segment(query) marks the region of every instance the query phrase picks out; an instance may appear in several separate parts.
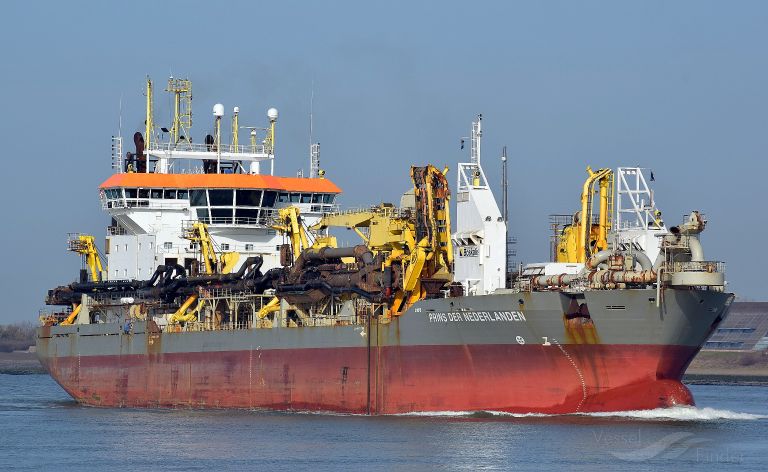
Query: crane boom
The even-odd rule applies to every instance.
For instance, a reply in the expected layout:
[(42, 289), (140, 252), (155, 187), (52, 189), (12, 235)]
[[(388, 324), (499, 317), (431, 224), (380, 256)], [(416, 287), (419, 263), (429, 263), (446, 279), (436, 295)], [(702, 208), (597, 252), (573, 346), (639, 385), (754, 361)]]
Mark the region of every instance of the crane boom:
[(361, 237), (363, 245), (331, 251), (323, 249), (316, 243), (308, 248), (301, 239), (302, 229), (295, 224), (295, 210), (285, 209), (280, 212), (281, 223), (275, 227), (290, 236), (294, 257), (293, 267), (276, 288), (290, 303), (314, 303), (330, 296), (338, 298), (360, 296), (389, 304), (389, 314), (399, 315), (417, 301), (436, 294), (452, 280), (453, 255), (450, 234), (449, 202), (450, 194), (445, 176), (447, 169), (441, 171), (433, 166), (411, 167), (413, 204), (399, 209), (388, 203), (368, 209), (327, 214), (309, 228), (314, 232), (336, 227), (352, 229)]
[(76, 233), (70, 233), (68, 240), (68, 250), (82, 255), (84, 263), (88, 270), (92, 282), (101, 282), (103, 267), (99, 253), (95, 243), (95, 236)]
[(228, 274), (233, 270), (239, 260), (240, 254), (236, 252), (225, 252), (220, 255), (218, 255), (212, 238), (208, 230), (208, 225), (199, 221), (191, 221), (183, 227), (183, 237), (198, 244), (206, 274), (210, 275), (215, 273)]

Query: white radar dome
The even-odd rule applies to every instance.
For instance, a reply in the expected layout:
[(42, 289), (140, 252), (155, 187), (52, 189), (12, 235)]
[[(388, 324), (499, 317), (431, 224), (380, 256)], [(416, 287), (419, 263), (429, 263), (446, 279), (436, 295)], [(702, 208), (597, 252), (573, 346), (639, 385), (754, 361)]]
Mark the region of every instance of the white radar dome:
[(215, 117), (222, 117), (224, 114), (224, 105), (219, 103), (218, 103), (213, 106), (213, 113)]
[(278, 110), (275, 108), (269, 108), (267, 112), (267, 115), (271, 122), (272, 121), (276, 121), (278, 117)]
[(238, 114), (240, 110), (239, 107), (235, 106), (233, 110), (234, 114)]

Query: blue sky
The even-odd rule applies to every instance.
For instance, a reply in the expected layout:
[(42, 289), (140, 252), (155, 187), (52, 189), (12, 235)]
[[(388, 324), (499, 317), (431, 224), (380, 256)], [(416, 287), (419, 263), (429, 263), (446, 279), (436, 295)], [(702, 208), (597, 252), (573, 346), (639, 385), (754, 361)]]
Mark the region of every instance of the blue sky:
[[(590, 2), (244, 2), (6, 2), (1, 24), (0, 127), (3, 139), (0, 194), (5, 212), (0, 236), (4, 265), (0, 281), (0, 323), (34, 318), (48, 288), (75, 278), (79, 259), (65, 251), (66, 232), (83, 231), (102, 236), (109, 221), (99, 208), (96, 186), (110, 174), (110, 136), (117, 132), (119, 104), (122, 96), (124, 136), (143, 126), (143, 78), (149, 73), (161, 89), (169, 73), (193, 79), (196, 139), (212, 128), (210, 109), (215, 102), (241, 107), (242, 122), (262, 124), (269, 105), (280, 109), (277, 173), (292, 175), (307, 164), (309, 100), (314, 81), (315, 136), (322, 144), (322, 168), (344, 189), (346, 206), (396, 200), (408, 186), (408, 166), (429, 162), (453, 167), (467, 155), (457, 145), (476, 113), (484, 113), (484, 166), (489, 179), (498, 183), (500, 147), (507, 144), (510, 158), (512, 233), (518, 237), (520, 260), (545, 260), (548, 254), (547, 214), (575, 212), (586, 166), (641, 165), (655, 169), (657, 201), (671, 225), (692, 209), (701, 209), (711, 220), (703, 238), (707, 258), (727, 261), (729, 288), (746, 299), (765, 299), (762, 280), (767, 260), (763, 247), (768, 228), (763, 209), (768, 133), (768, 2), (719, 2), (699, 1)], [(167, 121), (167, 97), (158, 93), (156, 121)]]

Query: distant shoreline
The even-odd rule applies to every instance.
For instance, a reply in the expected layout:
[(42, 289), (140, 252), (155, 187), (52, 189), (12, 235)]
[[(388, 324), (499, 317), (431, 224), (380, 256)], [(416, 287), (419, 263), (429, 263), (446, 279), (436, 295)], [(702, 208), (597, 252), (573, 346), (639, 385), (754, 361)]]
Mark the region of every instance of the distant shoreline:
[(47, 373), (39, 362), (34, 352), (14, 352), (8, 353), (0, 352), (0, 374), (42, 374)]

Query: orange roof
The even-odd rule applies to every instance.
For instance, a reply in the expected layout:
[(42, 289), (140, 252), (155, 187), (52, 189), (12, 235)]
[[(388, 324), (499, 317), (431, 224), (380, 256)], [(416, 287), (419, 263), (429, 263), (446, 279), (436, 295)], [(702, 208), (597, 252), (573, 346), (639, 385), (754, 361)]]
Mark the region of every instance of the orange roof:
[(341, 189), (328, 179), (309, 178), (282, 177), (267, 175), (235, 174), (167, 174), (145, 173), (122, 173), (113, 175), (101, 184), (99, 188), (124, 187), (163, 188), (240, 188), (269, 189), (289, 191), (306, 192), (341, 193)]

